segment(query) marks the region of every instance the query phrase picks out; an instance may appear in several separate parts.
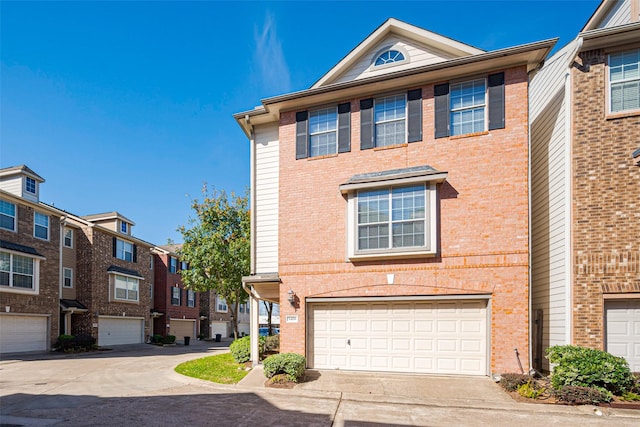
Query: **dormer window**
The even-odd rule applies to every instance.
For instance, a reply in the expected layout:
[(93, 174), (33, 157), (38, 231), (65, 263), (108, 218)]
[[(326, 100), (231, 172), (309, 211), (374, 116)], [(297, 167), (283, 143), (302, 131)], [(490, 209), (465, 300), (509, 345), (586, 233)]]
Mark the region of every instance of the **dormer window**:
[(121, 223), (121, 232), (127, 234), (128, 232), (128, 223), (127, 223), (123, 221)]
[(378, 55), (374, 63), (375, 67), (400, 62), (405, 60), (405, 57), (403, 53), (397, 50), (388, 50)]
[(36, 182), (33, 178), (27, 177), (25, 179), (25, 188), (26, 192), (36, 195)]

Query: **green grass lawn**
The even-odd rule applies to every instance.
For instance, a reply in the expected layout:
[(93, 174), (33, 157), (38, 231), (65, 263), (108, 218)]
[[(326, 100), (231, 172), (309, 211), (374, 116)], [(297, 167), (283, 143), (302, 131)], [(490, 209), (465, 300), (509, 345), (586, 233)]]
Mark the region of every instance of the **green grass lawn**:
[(175, 371), (183, 375), (191, 377), (224, 384), (236, 384), (247, 375), (244, 364), (237, 364), (230, 353), (227, 353), (194, 360), (183, 363), (176, 367)]

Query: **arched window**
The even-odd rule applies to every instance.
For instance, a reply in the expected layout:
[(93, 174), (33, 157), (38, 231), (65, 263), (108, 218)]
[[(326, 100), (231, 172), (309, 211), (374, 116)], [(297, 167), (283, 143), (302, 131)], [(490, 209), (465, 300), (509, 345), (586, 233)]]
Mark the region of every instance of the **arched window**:
[(400, 51), (396, 50), (389, 50), (384, 52), (377, 57), (375, 61), (375, 66), (379, 66), (393, 63), (400, 62), (405, 60), (405, 56)]

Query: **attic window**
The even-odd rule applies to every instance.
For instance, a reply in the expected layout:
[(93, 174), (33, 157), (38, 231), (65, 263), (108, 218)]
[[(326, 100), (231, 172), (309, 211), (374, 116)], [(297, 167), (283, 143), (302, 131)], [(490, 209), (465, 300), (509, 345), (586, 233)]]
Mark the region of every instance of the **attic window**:
[(375, 61), (375, 66), (380, 66), (400, 62), (405, 60), (405, 57), (403, 53), (397, 50), (387, 50), (378, 56)]

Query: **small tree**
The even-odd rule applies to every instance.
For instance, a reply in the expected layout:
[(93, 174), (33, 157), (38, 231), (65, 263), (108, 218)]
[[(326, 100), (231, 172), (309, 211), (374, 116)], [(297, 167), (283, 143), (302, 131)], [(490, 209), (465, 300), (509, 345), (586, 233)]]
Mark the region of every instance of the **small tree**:
[(272, 336), (273, 335), (272, 328), (272, 320), (273, 306), (273, 302), (270, 302), (263, 300), (263, 302), (266, 312), (267, 316), (268, 336)]
[(242, 287), (242, 276), (248, 275), (250, 270), (250, 221), (247, 192), (244, 196), (236, 196), (233, 192), (229, 198), (225, 192), (213, 190), (210, 193), (205, 183), (202, 188), (203, 200), (193, 199), (191, 206), (195, 213), (195, 218), (190, 218), (187, 226), (179, 226), (178, 231), (182, 234), (183, 244), (179, 252), (180, 259), (188, 264), (188, 269), (180, 271), (185, 287), (200, 292), (213, 291), (225, 299), (233, 317), (232, 322), (234, 337), (238, 338), (238, 305), (246, 300), (247, 296)]

